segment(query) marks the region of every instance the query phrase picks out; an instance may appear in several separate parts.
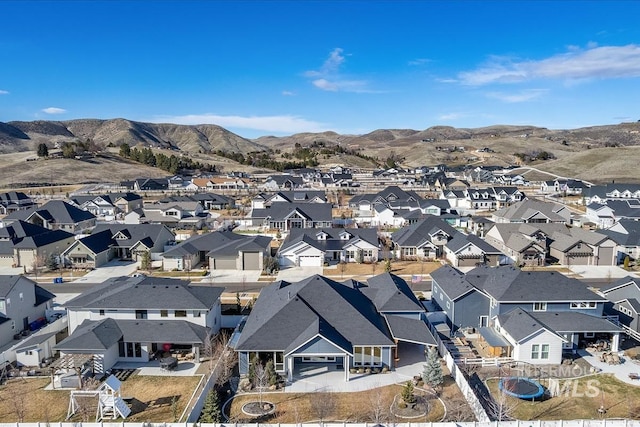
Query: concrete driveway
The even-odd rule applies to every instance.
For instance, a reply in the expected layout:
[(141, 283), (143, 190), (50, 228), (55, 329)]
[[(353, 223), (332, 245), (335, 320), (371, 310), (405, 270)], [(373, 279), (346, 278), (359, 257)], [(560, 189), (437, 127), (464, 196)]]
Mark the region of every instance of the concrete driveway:
[(290, 282), (296, 282), (304, 279), (316, 274), (323, 274), (323, 267), (288, 267), (290, 268), (283, 269), (279, 271), (277, 276), (277, 280), (282, 280)]
[(261, 270), (249, 270), (221, 269), (219, 270), (210, 270), (209, 274), (202, 278), (201, 282), (208, 283), (248, 283), (257, 282), (261, 274)]
[(82, 283), (101, 283), (113, 277), (128, 276), (136, 272), (140, 263), (136, 262), (128, 261), (112, 261), (104, 265), (91, 271), (73, 282)]
[(616, 266), (592, 266), (576, 265), (568, 267), (571, 271), (585, 279), (616, 279), (628, 276), (636, 277), (635, 273), (627, 271), (620, 267)]

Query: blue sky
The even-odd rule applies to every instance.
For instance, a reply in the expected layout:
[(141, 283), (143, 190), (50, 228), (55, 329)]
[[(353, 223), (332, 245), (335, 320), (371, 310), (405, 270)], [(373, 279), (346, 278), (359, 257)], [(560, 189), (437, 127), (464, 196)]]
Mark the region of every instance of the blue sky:
[(342, 133), (366, 133), (379, 128), (410, 128), (420, 130), (433, 126), (478, 127), (496, 124), (531, 125), (560, 129), (640, 120), (640, 2), (632, 1), (347, 1), (77, 1), (4, 1), (0, 3), (0, 121), (123, 117), (131, 120), (190, 124), (215, 123), (247, 138), (331, 130)]

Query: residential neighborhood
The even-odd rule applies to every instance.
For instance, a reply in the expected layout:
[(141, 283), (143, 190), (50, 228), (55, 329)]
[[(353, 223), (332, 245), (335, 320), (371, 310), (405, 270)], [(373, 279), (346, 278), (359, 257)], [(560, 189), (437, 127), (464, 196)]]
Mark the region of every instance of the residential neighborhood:
[[(525, 184), (504, 171), (452, 170), (442, 166), (409, 171), (398, 169), (380, 171), (301, 169), (262, 176), (173, 176), (81, 188), (72, 194), (51, 198), (13, 191), (1, 194), (0, 274), (0, 379), (35, 373), (49, 380), (53, 389), (81, 390), (88, 379), (134, 372), (172, 376), (195, 376), (223, 354), (214, 351), (216, 341), (226, 336), (225, 351), (232, 356), (237, 379), (231, 392), (238, 396), (258, 390), (255, 369), (273, 369), (272, 389), (294, 392), (341, 391), (360, 392), (389, 384), (423, 384), (425, 363), (433, 352), (449, 372), (461, 372), (449, 380), (475, 420), (497, 420), (488, 388), (471, 388), (470, 366), (490, 376), (507, 368), (525, 376), (534, 368), (552, 373), (566, 365), (608, 374), (633, 388), (640, 355), (640, 276), (638, 223), (630, 212), (640, 198), (633, 185), (591, 186), (574, 179)], [(188, 403), (196, 420), (207, 393), (203, 391)], [(78, 393), (71, 393), (74, 408)], [(110, 413), (106, 405), (98, 413)]]

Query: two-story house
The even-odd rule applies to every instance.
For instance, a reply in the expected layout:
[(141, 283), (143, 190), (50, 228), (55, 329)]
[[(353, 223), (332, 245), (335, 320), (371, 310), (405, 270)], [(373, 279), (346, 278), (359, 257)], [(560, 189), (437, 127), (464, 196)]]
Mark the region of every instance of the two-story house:
[(395, 256), (399, 259), (413, 259), (436, 258), (443, 256), (444, 252), (444, 246), (460, 232), (456, 230), (444, 220), (436, 216), (427, 215), (423, 219), (416, 222), (395, 232), (391, 236)]
[[(535, 363), (559, 363), (563, 351), (572, 351), (598, 338), (609, 339), (613, 350), (618, 350), (620, 328), (602, 316), (606, 299), (590, 290), (580, 281), (555, 272), (533, 271), (524, 271), (511, 267), (478, 267), (465, 274), (450, 266), (444, 266), (432, 273), (432, 300), (445, 314), (452, 330), (463, 328), (479, 328), (481, 333), (486, 326), (498, 332), (510, 343), (508, 353), (522, 356), (519, 360)], [(551, 346), (547, 357), (533, 357), (527, 346), (536, 344), (529, 335), (518, 339), (517, 328), (528, 321), (531, 316), (560, 340), (547, 335), (549, 341), (544, 344)], [(527, 315), (518, 315), (509, 320), (515, 309), (524, 311)]]
[(46, 310), (51, 308), (54, 295), (39, 286), (33, 280), (21, 275), (0, 275), (0, 347), (12, 342), (16, 335), (20, 335), (24, 331), (29, 331), (31, 323), (45, 317)]
[(96, 285), (64, 304), (68, 314), (69, 324), (69, 336), (55, 346), (62, 356), (76, 354), (91, 354), (95, 373), (103, 373), (120, 361), (137, 362), (146, 362), (154, 358), (159, 352), (183, 350), (192, 352), (195, 360), (199, 361), (200, 350), (209, 336), (215, 335), (221, 327), (221, 307), (219, 298), (224, 288), (191, 284), (187, 281), (177, 279), (145, 277), (141, 275), (136, 277), (117, 277)]

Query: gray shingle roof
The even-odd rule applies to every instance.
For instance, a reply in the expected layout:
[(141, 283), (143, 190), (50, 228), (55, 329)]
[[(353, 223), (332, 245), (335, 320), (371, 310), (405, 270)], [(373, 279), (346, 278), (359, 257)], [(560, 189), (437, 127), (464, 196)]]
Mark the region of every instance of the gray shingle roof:
[[(378, 237), (376, 229), (366, 228), (356, 228), (352, 229), (336, 228), (318, 228), (314, 229), (292, 229), (287, 237), (280, 247), (279, 252), (283, 252), (300, 241), (304, 241), (314, 247), (323, 251), (330, 250), (340, 250), (347, 245), (352, 243), (357, 239), (361, 239), (375, 246), (378, 246)], [(349, 233), (352, 237), (349, 239), (340, 239), (340, 234), (344, 232)], [(325, 234), (325, 240), (317, 240), (316, 236), (321, 233)]]
[(521, 222), (527, 220), (539, 212), (544, 216), (549, 218), (550, 222), (565, 222), (567, 218), (557, 213), (561, 210), (566, 209), (563, 205), (555, 203), (538, 201), (536, 200), (528, 199), (523, 201), (515, 203), (512, 205), (494, 212), (494, 217), (499, 218), (503, 218), (510, 222)]
[(55, 349), (63, 351), (101, 352), (110, 348), (118, 342), (123, 336), (122, 332), (114, 319), (108, 318), (101, 321), (94, 321), (86, 320), (74, 330), (74, 332), (55, 346)]
[(527, 312), (519, 308), (517, 308), (507, 313), (498, 316), (498, 318), (500, 325), (516, 342), (520, 342), (541, 330), (546, 330), (557, 335), (554, 330), (544, 324)]
[(367, 296), (374, 304), (379, 312), (399, 312), (403, 311), (420, 312), (424, 311), (424, 309), (411, 290), (405, 280), (398, 276), (387, 272), (368, 278), (366, 287), (360, 288), (361, 292)]
[(554, 302), (589, 301), (602, 302), (606, 300), (588, 289), (586, 285), (578, 280), (556, 272), (542, 271), (523, 271), (513, 267), (496, 267), (480, 266), (468, 272), (465, 277), (471, 284), (487, 293), (500, 302), (535, 302), (539, 301)]
[(435, 346), (438, 345), (436, 341), (425, 322), (417, 319), (391, 315), (385, 316), (393, 337), (398, 340)]
[(70, 204), (60, 200), (51, 200), (39, 208), (33, 208), (14, 212), (6, 217), (5, 219), (25, 220), (32, 216), (35, 213), (48, 220), (58, 224), (73, 224), (92, 219), (96, 219), (94, 215), (87, 211), (82, 210)]
[(155, 246), (164, 234), (168, 231), (164, 225), (160, 224), (100, 224), (95, 227), (92, 234), (105, 231), (109, 231), (112, 236), (116, 236), (129, 237), (124, 239), (113, 239), (112, 243), (116, 246), (125, 248), (129, 248), (140, 242), (144, 243), (149, 247)]
[(214, 232), (193, 236), (168, 250), (164, 254), (165, 257), (179, 257), (187, 254), (191, 255), (200, 252), (207, 252), (209, 256), (213, 256), (225, 254), (237, 254), (239, 250), (248, 251), (266, 251), (272, 238), (263, 236), (248, 236), (230, 232), (219, 232)]
[(593, 316), (584, 313), (576, 312), (536, 312), (531, 315), (557, 333), (562, 333), (571, 332), (575, 333), (584, 332), (620, 332), (621, 328), (601, 317)]
[(407, 227), (405, 227), (393, 233), (391, 237), (393, 241), (400, 246), (405, 247), (418, 247), (427, 242), (431, 242), (431, 236), (440, 231), (441, 231), (452, 237), (459, 233), (457, 230), (437, 216), (430, 215), (426, 215), (424, 219)]
[(466, 280), (465, 275), (458, 270), (447, 264), (430, 273), (432, 278), (439, 286), (441, 290), (447, 295), (450, 300), (454, 301), (464, 295), (476, 289), (473, 285)]
[(111, 279), (86, 291), (64, 304), (68, 308), (91, 309), (151, 309), (208, 310), (216, 303), (224, 288), (207, 286), (192, 286), (186, 280), (140, 276), (138, 277), (120, 277)]
[(491, 245), (478, 237), (472, 234), (466, 235), (462, 233), (457, 233), (446, 245), (447, 248), (454, 252), (458, 252), (458, 251), (466, 246), (470, 243), (477, 247), (485, 253), (490, 254), (499, 254), (502, 252)]
[(207, 328), (187, 321), (177, 320), (140, 320), (136, 319), (126, 320), (108, 318), (97, 321), (86, 320), (68, 337), (55, 346), (56, 350), (66, 351), (99, 352), (104, 351), (117, 344), (120, 339), (126, 342), (164, 342), (176, 344), (203, 344), (208, 332)]
[(42, 333), (34, 335), (23, 341), (16, 347), (13, 349), (17, 352), (25, 351), (34, 348), (38, 345), (43, 343), (49, 339), (57, 334), (56, 332), (51, 332), (47, 333)]
[(308, 219), (314, 221), (332, 221), (332, 205), (328, 203), (301, 203), (273, 202), (269, 208), (259, 209), (253, 209), (251, 213), (251, 218), (270, 218), (273, 220), (282, 220), (294, 211), (298, 211), (302, 215)]
[(235, 350), (277, 350), (289, 352), (318, 334), (351, 353), (353, 345), (394, 345), (386, 324), (382, 316), (377, 312), (373, 303), (360, 291), (322, 276), (315, 275), (296, 283), (276, 282), (263, 289), (245, 325)]

